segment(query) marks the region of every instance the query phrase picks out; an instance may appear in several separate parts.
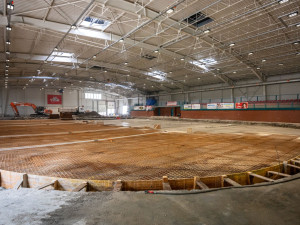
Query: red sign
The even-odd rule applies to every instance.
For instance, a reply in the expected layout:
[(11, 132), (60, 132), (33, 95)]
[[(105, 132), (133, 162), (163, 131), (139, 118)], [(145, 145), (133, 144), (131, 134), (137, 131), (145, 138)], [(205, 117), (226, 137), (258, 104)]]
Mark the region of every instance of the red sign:
[(47, 104), (52, 104), (61, 105), (62, 103), (62, 95), (47, 95)]
[(236, 109), (248, 109), (248, 102), (239, 102), (241, 103), (236, 103), (235, 106)]

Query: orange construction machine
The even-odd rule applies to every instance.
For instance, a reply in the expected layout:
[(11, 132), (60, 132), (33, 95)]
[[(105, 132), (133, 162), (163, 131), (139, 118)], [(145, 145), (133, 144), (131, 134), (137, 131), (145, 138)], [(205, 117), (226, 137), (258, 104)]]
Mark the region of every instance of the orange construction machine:
[(46, 109), (45, 107), (41, 106), (36, 106), (36, 105), (31, 103), (15, 102), (11, 102), (10, 104), (15, 114), (16, 117), (20, 116), (19, 112), (17, 108), (17, 106), (27, 106), (32, 107), (35, 112), (35, 114), (31, 114), (30, 116), (47, 116), (51, 114), (52, 114), (52, 110)]

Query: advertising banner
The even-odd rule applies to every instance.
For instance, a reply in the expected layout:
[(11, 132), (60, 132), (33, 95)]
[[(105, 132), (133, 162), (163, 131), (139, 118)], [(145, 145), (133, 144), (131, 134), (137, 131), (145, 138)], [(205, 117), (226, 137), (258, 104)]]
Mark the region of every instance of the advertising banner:
[(234, 103), (219, 103), (218, 108), (219, 109), (234, 109)]
[(47, 95), (47, 104), (51, 104), (60, 105), (62, 104), (62, 95)]
[(146, 110), (149, 111), (153, 110), (153, 106), (146, 106)]
[(192, 109), (192, 104), (184, 104), (184, 109)]
[(134, 106), (134, 110), (145, 110), (146, 109), (145, 106)]
[(234, 109), (234, 103), (210, 103), (208, 104), (207, 105), (207, 109)]
[(192, 104), (192, 109), (200, 109), (201, 107), (201, 105), (199, 104)]
[(177, 101), (168, 101), (167, 104), (167, 106), (177, 106)]
[(248, 109), (248, 102), (239, 102), (241, 103), (236, 103), (235, 106), (236, 109)]
[(215, 103), (211, 103), (207, 104), (207, 109), (217, 109), (217, 104)]

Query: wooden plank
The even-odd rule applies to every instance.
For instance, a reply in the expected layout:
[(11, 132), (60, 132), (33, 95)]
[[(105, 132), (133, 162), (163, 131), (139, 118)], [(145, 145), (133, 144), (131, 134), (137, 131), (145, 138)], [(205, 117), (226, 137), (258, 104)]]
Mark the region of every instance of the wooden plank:
[(224, 181), (229, 184), (233, 186), (242, 186), (240, 184), (229, 178), (225, 177), (224, 176)]
[(249, 172), (249, 175), (263, 180), (270, 182), (275, 181), (273, 179), (262, 176), (254, 173)]
[(200, 180), (197, 180), (196, 183), (201, 189), (206, 190), (210, 188)]
[(117, 180), (116, 182), (115, 180), (113, 191), (117, 192), (122, 191), (122, 181), (121, 180)]
[(300, 161), (291, 159), (290, 161), (294, 163), (296, 163), (300, 164)]
[(16, 184), (13, 189), (18, 190), (19, 188), (23, 183), (23, 178), (21, 178)]
[(22, 187), (27, 188), (29, 188), (28, 177), (28, 175), (27, 174), (23, 174), (23, 180)]
[(273, 171), (269, 171), (266, 173), (273, 175), (277, 175), (285, 177), (287, 177), (291, 176), (291, 175), (278, 172)]
[(55, 188), (56, 190), (55, 186), (56, 186), (58, 185), (54, 185), (59, 181), (56, 180), (54, 181), (52, 181), (52, 182), (38, 187), (37, 189), (40, 190), (50, 186), (54, 186), (54, 190)]
[(295, 169), (300, 169), (300, 167), (292, 164), (287, 164), (288, 167), (297, 168)]
[(168, 178), (167, 176), (163, 176), (163, 183), (162, 181), (163, 186), (163, 190), (172, 190), (172, 189), (169, 183)]
[(88, 183), (86, 182), (84, 182), (82, 183), (72, 190), (72, 192), (78, 192), (85, 188), (87, 188)]

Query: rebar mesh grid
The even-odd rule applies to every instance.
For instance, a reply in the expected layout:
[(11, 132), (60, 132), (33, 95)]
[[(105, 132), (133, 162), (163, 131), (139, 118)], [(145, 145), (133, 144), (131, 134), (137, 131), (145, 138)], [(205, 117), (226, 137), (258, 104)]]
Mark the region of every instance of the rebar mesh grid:
[[(200, 133), (194, 134), (172, 133), (159, 133), (155, 130), (149, 129), (136, 129), (132, 128), (118, 129), (113, 130), (93, 133), (53, 135), (37, 137), (0, 138), (0, 169), (31, 174), (66, 178), (104, 180), (146, 180), (161, 179), (162, 175), (173, 179), (180, 178), (189, 178), (195, 176), (212, 176), (249, 171), (273, 165), (296, 156), (300, 154), (300, 141), (297, 136), (277, 135), (261, 136), (253, 134), (214, 134)], [(99, 139), (100, 138), (107, 139), (103, 141), (66, 145), (3, 151), (1, 149), (9, 147), (33, 146), (35, 145)], [(30, 127), (15, 127), (18, 131), (42, 133), (41, 130), (36, 130), (37, 126)], [(77, 129), (91, 129), (92, 125), (68, 124), (68, 130)], [(151, 133), (145, 136), (137, 136), (118, 139), (112, 139), (112, 137), (126, 136)], [(55, 132), (59, 129), (66, 129), (53, 124), (50, 131)], [(95, 125), (98, 130), (100, 126), (104, 130), (112, 127)], [(14, 128), (10, 128), (12, 133)]]

